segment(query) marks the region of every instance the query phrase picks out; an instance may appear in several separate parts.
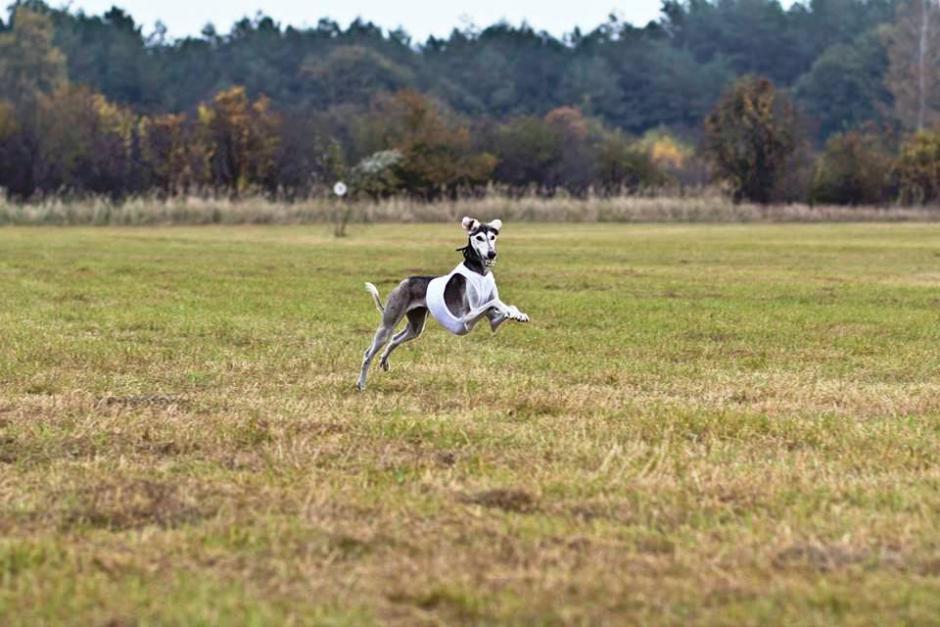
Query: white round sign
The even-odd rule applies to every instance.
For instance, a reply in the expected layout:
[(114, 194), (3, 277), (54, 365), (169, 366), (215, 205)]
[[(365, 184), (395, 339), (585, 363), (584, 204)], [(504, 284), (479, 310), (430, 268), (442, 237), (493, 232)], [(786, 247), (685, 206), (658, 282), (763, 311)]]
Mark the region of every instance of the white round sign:
[(346, 195), (348, 191), (347, 185), (344, 182), (340, 181), (333, 186), (333, 191), (337, 196), (342, 197)]

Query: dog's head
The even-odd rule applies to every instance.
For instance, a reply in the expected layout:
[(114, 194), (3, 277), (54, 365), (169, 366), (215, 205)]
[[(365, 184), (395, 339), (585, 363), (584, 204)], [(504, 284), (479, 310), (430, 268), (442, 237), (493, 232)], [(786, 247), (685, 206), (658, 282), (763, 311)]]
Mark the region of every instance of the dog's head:
[(468, 236), (468, 249), (474, 252), (484, 265), (488, 267), (494, 264), (497, 256), (497, 241), (502, 225), (502, 221), (497, 219), (487, 223), (482, 223), (475, 218), (464, 217), (461, 223)]

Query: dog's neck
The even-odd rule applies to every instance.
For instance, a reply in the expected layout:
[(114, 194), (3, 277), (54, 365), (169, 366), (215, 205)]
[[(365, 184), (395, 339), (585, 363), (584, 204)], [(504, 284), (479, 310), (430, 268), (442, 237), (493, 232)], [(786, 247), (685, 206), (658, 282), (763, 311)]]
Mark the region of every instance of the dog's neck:
[(463, 263), (469, 270), (485, 276), (490, 272), (490, 268), (485, 263), (470, 243), (469, 241), (467, 246), (458, 250), (463, 253), (464, 259)]

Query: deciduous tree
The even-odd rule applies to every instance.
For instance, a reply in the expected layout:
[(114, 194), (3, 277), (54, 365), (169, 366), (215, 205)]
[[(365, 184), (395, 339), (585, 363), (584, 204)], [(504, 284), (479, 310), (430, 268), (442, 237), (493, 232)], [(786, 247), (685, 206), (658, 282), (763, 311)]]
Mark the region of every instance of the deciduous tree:
[(48, 16), (20, 6), (15, 8), (12, 19), (12, 27), (9, 31), (0, 33), (0, 93), (22, 108), (34, 107), (40, 93), (49, 93), (66, 82), (66, 58), (53, 43), (54, 32), (52, 22)]
[(151, 183), (164, 195), (184, 193), (207, 182), (209, 148), (196, 137), (188, 118), (183, 114), (163, 114), (143, 117), (139, 123), (139, 138), (141, 157), (151, 179)]
[(396, 168), (396, 174), (405, 189), (428, 198), (455, 191), (459, 186), (486, 183), (496, 165), (496, 158), (488, 153), (474, 151), (468, 127), (455, 119), (448, 119), (430, 99), (413, 90), (404, 90), (378, 99), (374, 111), (372, 132), (381, 141), (380, 149), (396, 149), (404, 156)]
[(130, 111), (107, 101), (102, 95), (82, 86), (61, 86), (50, 94), (41, 94), (38, 105), (38, 135), (39, 149), (35, 166), (37, 184), (46, 191), (65, 189), (106, 194), (117, 194), (132, 186), (129, 181), (134, 178), (133, 146), (136, 116)]
[(884, 36), (889, 58), (889, 66), (886, 83), (894, 98), (895, 115), (905, 128), (918, 131), (940, 121), (940, 7), (935, 0), (912, 0), (899, 6), (897, 19), (893, 26), (885, 29)]
[(201, 139), (208, 145), (210, 169), (213, 183), (237, 195), (253, 185), (271, 186), (273, 182), (271, 178), (276, 161), (279, 142), (279, 117), (272, 111), (270, 100), (263, 96), (251, 103), (244, 87), (237, 86), (218, 92), (211, 102), (199, 107), (199, 122), (202, 134)]
[(730, 184), (735, 199), (763, 203), (767, 203), (775, 199), (778, 186), (789, 160), (801, 144), (802, 139), (796, 110), (789, 98), (779, 93), (768, 79), (754, 76), (741, 79), (729, 89), (706, 119), (704, 148), (717, 176)]

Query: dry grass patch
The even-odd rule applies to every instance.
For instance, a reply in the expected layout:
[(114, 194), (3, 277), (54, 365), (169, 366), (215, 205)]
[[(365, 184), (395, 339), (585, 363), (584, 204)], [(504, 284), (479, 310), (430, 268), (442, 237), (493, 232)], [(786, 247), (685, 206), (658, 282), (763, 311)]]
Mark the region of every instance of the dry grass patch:
[(931, 225), (701, 226), (507, 225), (498, 272), (502, 293), (533, 315), (533, 323), (454, 339), (435, 329), (394, 354), (391, 373), (375, 372), (366, 395), (352, 392), (359, 359), (377, 320), (361, 282), (378, 281), (383, 294), (403, 275), (451, 268), (460, 236), (455, 226), (351, 226), (349, 238), (337, 241), (326, 227), (0, 230), (0, 529), (0, 624), (401, 624), (933, 624), (940, 613), (940, 465), (939, 312), (926, 269), (935, 264), (940, 232)]

